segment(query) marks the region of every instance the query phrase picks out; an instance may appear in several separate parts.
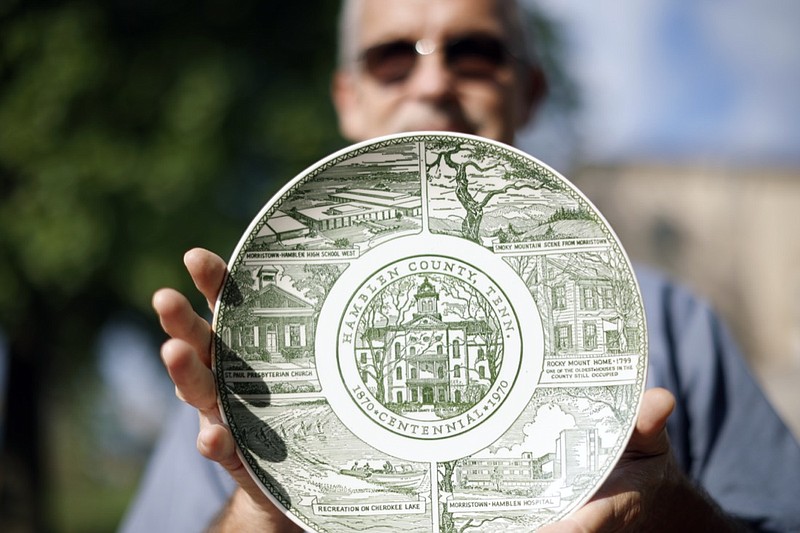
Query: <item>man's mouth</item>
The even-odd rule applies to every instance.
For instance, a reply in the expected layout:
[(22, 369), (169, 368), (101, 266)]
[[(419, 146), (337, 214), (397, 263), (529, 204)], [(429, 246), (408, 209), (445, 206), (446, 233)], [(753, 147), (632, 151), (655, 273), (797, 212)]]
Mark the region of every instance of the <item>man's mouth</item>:
[(401, 125), (403, 131), (443, 131), (470, 134), (475, 134), (475, 128), (459, 113), (452, 113), (440, 109), (421, 107), (416, 107), (413, 109), (407, 109), (405, 115), (405, 119)]

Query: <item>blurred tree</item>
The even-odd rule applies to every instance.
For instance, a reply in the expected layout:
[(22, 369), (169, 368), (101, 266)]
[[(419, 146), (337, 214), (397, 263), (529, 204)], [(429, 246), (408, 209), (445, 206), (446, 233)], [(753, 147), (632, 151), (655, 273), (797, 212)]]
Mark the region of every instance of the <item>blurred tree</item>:
[(341, 144), (328, 98), (328, 82), (333, 63), (334, 3), (241, 1), (231, 4), (218, 0), (160, 2), (155, 0), (61, 1), (12, 0), (0, 4), (0, 289), (0, 325), (9, 341), (10, 364), (4, 454), (0, 468), (0, 525), (32, 523), (35, 530), (50, 530), (40, 506), (47, 488), (41, 445), (49, 439), (41, 423), (43, 411), (75, 369), (89, 362), (96, 333), (106, 319), (122, 310), (150, 315), (149, 300), (154, 289), (167, 284), (193, 294), (180, 260), (183, 251), (198, 244), (228, 254), (249, 220), (275, 189), (300, 170)]

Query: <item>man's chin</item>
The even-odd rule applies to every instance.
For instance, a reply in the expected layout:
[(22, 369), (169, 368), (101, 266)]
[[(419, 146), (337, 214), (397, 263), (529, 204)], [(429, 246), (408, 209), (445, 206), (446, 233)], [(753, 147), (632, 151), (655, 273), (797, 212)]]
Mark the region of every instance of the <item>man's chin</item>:
[(464, 121), (460, 120), (450, 120), (446, 118), (436, 119), (427, 118), (420, 120), (411, 120), (400, 125), (397, 131), (409, 132), (410, 131), (437, 131), (459, 133), (472, 134), (476, 134), (476, 128)]

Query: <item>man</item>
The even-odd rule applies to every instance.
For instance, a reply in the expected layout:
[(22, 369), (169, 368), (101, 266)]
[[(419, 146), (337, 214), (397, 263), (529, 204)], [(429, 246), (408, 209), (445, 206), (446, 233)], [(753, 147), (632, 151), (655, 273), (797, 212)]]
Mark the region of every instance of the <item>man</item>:
[[(795, 496), (800, 493), (800, 449), (754, 385), (735, 347), (710, 313), (690, 296), (646, 271), (638, 271), (650, 326), (651, 368), (649, 384), (653, 387), (645, 395), (634, 435), (619, 465), (593, 500), (562, 522), (548, 526), (546, 531), (645, 531), (736, 530), (744, 521), (765, 530), (790, 530), (800, 528)], [(527, 121), (544, 94), (544, 81), (535, 63), (528, 57), (515, 3), (502, 0), (365, 0), (348, 2), (344, 7), (340, 67), (333, 82), (333, 96), (343, 134), (353, 141), (407, 130), (452, 130), (513, 142), (514, 131)], [(153, 303), (165, 331), (172, 337), (162, 347), (162, 357), (180, 398), (200, 414), (200, 431), (195, 443), (201, 454), (228, 471), (229, 479), (211, 462), (201, 462), (191, 448), (197, 420), (183, 414), (171, 425), (145, 480), (143, 491), (126, 525), (133, 532), (147, 529), (186, 531), (204, 528), (213, 516), (213, 528), (228, 531), (290, 531), (298, 528), (265, 498), (236, 455), (233, 440), (219, 413), (210, 362), (210, 327), (178, 292), (165, 288), (154, 295)], [(204, 250), (192, 250), (185, 257), (186, 267), (212, 307), (226, 271), (222, 259)], [(780, 464), (769, 462), (773, 452)]]

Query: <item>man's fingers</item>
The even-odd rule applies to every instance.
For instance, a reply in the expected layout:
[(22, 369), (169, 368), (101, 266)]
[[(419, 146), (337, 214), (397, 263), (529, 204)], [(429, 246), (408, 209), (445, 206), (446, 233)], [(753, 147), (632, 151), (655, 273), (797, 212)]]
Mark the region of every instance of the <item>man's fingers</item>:
[(571, 516), (564, 519), (537, 529), (537, 533), (590, 533), (595, 531), (599, 531), (599, 529), (591, 529), (583, 524), (573, 516)]
[(197, 447), (201, 454), (208, 459), (216, 462), (226, 469), (239, 486), (252, 497), (254, 501), (261, 501), (266, 499), (261, 490), (256, 484), (244, 466), (236, 452), (234, 440), (228, 428), (221, 423), (217, 416), (200, 414), (200, 430), (197, 441)]
[(238, 456), (235, 451), (235, 444), (232, 436), (227, 428), (217, 420), (201, 415), (201, 427), (198, 436), (197, 445), (198, 449), (203, 456), (219, 464), (229, 471), (236, 471), (241, 468), (242, 464)]
[(176, 339), (180, 339), (190, 344), (206, 366), (210, 367), (211, 328), (207, 321), (198, 315), (193, 309), (189, 301), (180, 293), (172, 289), (161, 289), (154, 294), (152, 304), (159, 317), (162, 327), (167, 334)]
[[(154, 294), (152, 302), (165, 332), (173, 338), (162, 344), (161, 357), (176, 388), (176, 395), (184, 401), (198, 410), (200, 421), (200, 431), (197, 438), (197, 449), (202, 455), (224, 467), (240, 487), (229, 502), (230, 516), (245, 516), (245, 521), (238, 524), (258, 524), (271, 531), (300, 531), (297, 525), (293, 523), (267, 499), (249, 473), (237, 454), (234, 440), (229, 429), (223, 422), (217, 403), (217, 393), (211, 366), (211, 352), (212, 330), (208, 322), (197, 314), (186, 297), (173, 289), (161, 289)], [(217, 255), (199, 248), (188, 251), (184, 257), (184, 262), (196, 286), (206, 299), (209, 307), (213, 309), (226, 275), (226, 264)]]
[(674, 395), (666, 389), (662, 388), (653, 388), (645, 391), (641, 410), (637, 421), (636, 430), (643, 435), (653, 435), (659, 433), (665, 426), (668, 418), (675, 406), (676, 401)]
[(170, 339), (163, 344), (161, 352), (162, 359), (176, 388), (176, 394), (185, 402), (202, 411), (213, 410), (217, 408), (216, 399), (216, 389), (211, 371), (200, 358), (192, 345), (180, 339)]
[(224, 261), (217, 255), (207, 250), (200, 248), (195, 248), (188, 251), (184, 256), (184, 263), (199, 291), (205, 296), (209, 309), (213, 311), (215, 304), (225, 278), (227, 267)]
[(669, 446), (666, 430), (666, 423), (675, 406), (675, 398), (671, 392), (662, 388), (655, 388), (645, 391), (635, 429), (627, 450), (645, 454), (663, 453)]

